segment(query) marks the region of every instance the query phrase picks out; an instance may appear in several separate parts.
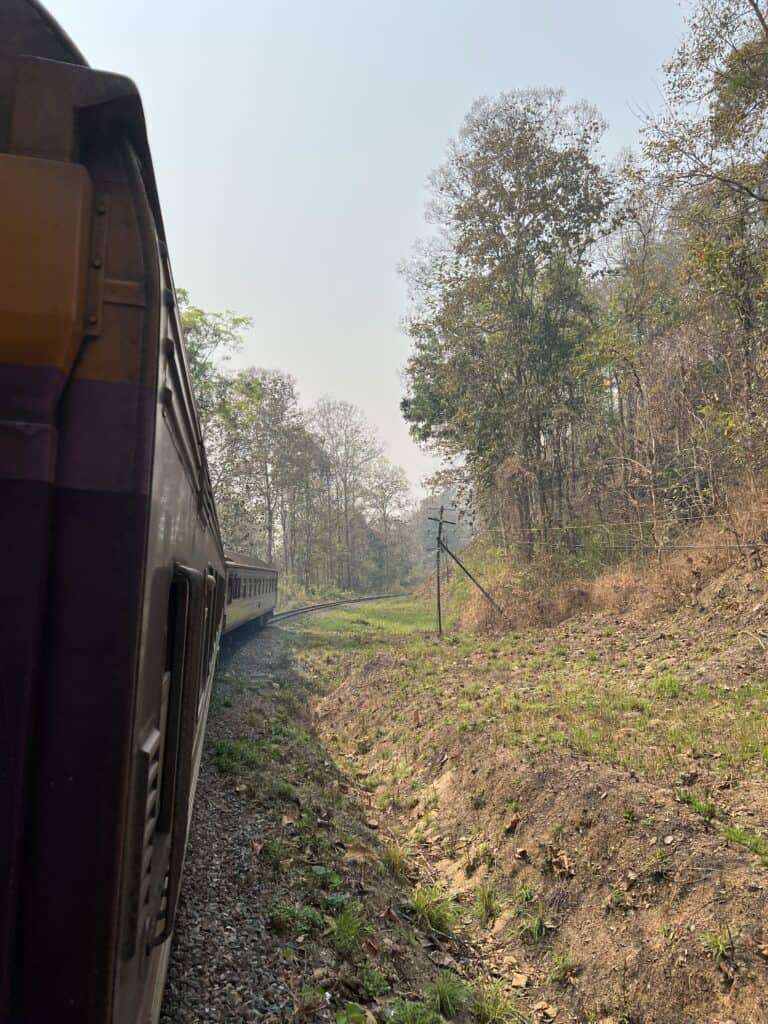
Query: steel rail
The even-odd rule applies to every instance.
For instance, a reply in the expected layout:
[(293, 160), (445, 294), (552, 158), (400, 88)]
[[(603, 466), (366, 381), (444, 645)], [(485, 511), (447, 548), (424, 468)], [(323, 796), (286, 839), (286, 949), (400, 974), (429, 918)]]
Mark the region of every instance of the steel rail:
[(310, 613), (344, 606), (373, 601), (391, 599), (399, 597), (408, 596), (399, 594), (384, 594), (324, 603), (313, 605), (291, 610), (272, 616), (267, 625), (272, 625), (284, 620)]

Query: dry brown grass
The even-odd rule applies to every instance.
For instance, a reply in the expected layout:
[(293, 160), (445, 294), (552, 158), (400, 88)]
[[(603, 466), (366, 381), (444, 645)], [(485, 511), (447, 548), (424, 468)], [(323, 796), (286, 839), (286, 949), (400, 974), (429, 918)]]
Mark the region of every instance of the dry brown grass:
[(477, 591), (470, 594), (461, 612), (460, 623), (463, 627), (486, 631), (556, 625), (580, 613), (592, 611), (618, 615), (637, 622), (651, 622), (682, 607), (696, 605), (705, 593), (708, 585), (727, 570), (734, 567), (759, 574), (768, 564), (768, 486), (752, 485), (730, 495), (725, 513), (695, 525), (680, 535), (654, 558), (629, 561), (605, 571), (593, 580), (564, 578), (561, 565), (553, 558), (540, 558), (524, 568), (511, 563), (498, 563), (494, 569), (485, 569), (484, 581), (505, 614), (501, 617)]

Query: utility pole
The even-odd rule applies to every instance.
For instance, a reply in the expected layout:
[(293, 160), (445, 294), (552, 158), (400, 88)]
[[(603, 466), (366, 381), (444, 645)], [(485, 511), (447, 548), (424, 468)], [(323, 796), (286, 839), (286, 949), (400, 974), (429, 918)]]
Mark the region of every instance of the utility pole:
[(444, 519), (444, 506), (441, 505), (439, 511), (439, 518), (429, 516), (428, 519), (437, 523), (436, 566), (436, 589), (437, 623), (438, 635), (442, 635), (441, 581), (441, 551), (444, 545), (442, 538), (443, 525), (456, 525), (455, 523)]
[(502, 618), (506, 618), (502, 609), (468, 569), (443, 541), (439, 539), (438, 544), (450, 557), (454, 561), (486, 599)]

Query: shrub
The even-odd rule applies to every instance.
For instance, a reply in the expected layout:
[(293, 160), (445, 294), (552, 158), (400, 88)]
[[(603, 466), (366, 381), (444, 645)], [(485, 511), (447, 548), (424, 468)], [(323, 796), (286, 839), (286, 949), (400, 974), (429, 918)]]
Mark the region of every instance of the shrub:
[(489, 883), (482, 883), (476, 890), (474, 909), (476, 915), (481, 925), (485, 927), (496, 919), (500, 913), (501, 905), (495, 887)]
[(522, 1007), (519, 995), (515, 993), (509, 993), (501, 980), (492, 981), (488, 980), (481, 980), (473, 987), (472, 1010), (478, 1024), (527, 1024), (527, 1015)]
[(421, 1003), (405, 1000), (400, 1000), (394, 1006), (389, 1020), (390, 1024), (443, 1024), (442, 1019), (438, 1013)]
[(412, 908), (418, 921), (424, 925), (439, 932), (450, 933), (455, 925), (459, 913), (459, 909), (453, 896), (442, 888), (438, 882), (428, 886), (420, 886), (416, 891), (411, 902)]
[(467, 1004), (469, 992), (466, 985), (460, 977), (451, 971), (443, 969), (428, 990), (428, 1000), (431, 1006), (446, 1019), (453, 1020)]
[(372, 930), (360, 904), (353, 904), (340, 911), (335, 919), (332, 935), (332, 942), (337, 951), (344, 956), (348, 957), (354, 954), (365, 938)]

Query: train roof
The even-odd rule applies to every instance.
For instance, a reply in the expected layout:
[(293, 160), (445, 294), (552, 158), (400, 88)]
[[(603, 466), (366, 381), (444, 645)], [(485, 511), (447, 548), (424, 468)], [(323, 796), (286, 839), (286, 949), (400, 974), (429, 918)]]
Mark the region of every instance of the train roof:
[(276, 572), (276, 568), (257, 558), (251, 558), (232, 552), (226, 552), (225, 557), (227, 567), (237, 568), (260, 569), (266, 570), (272, 572)]

